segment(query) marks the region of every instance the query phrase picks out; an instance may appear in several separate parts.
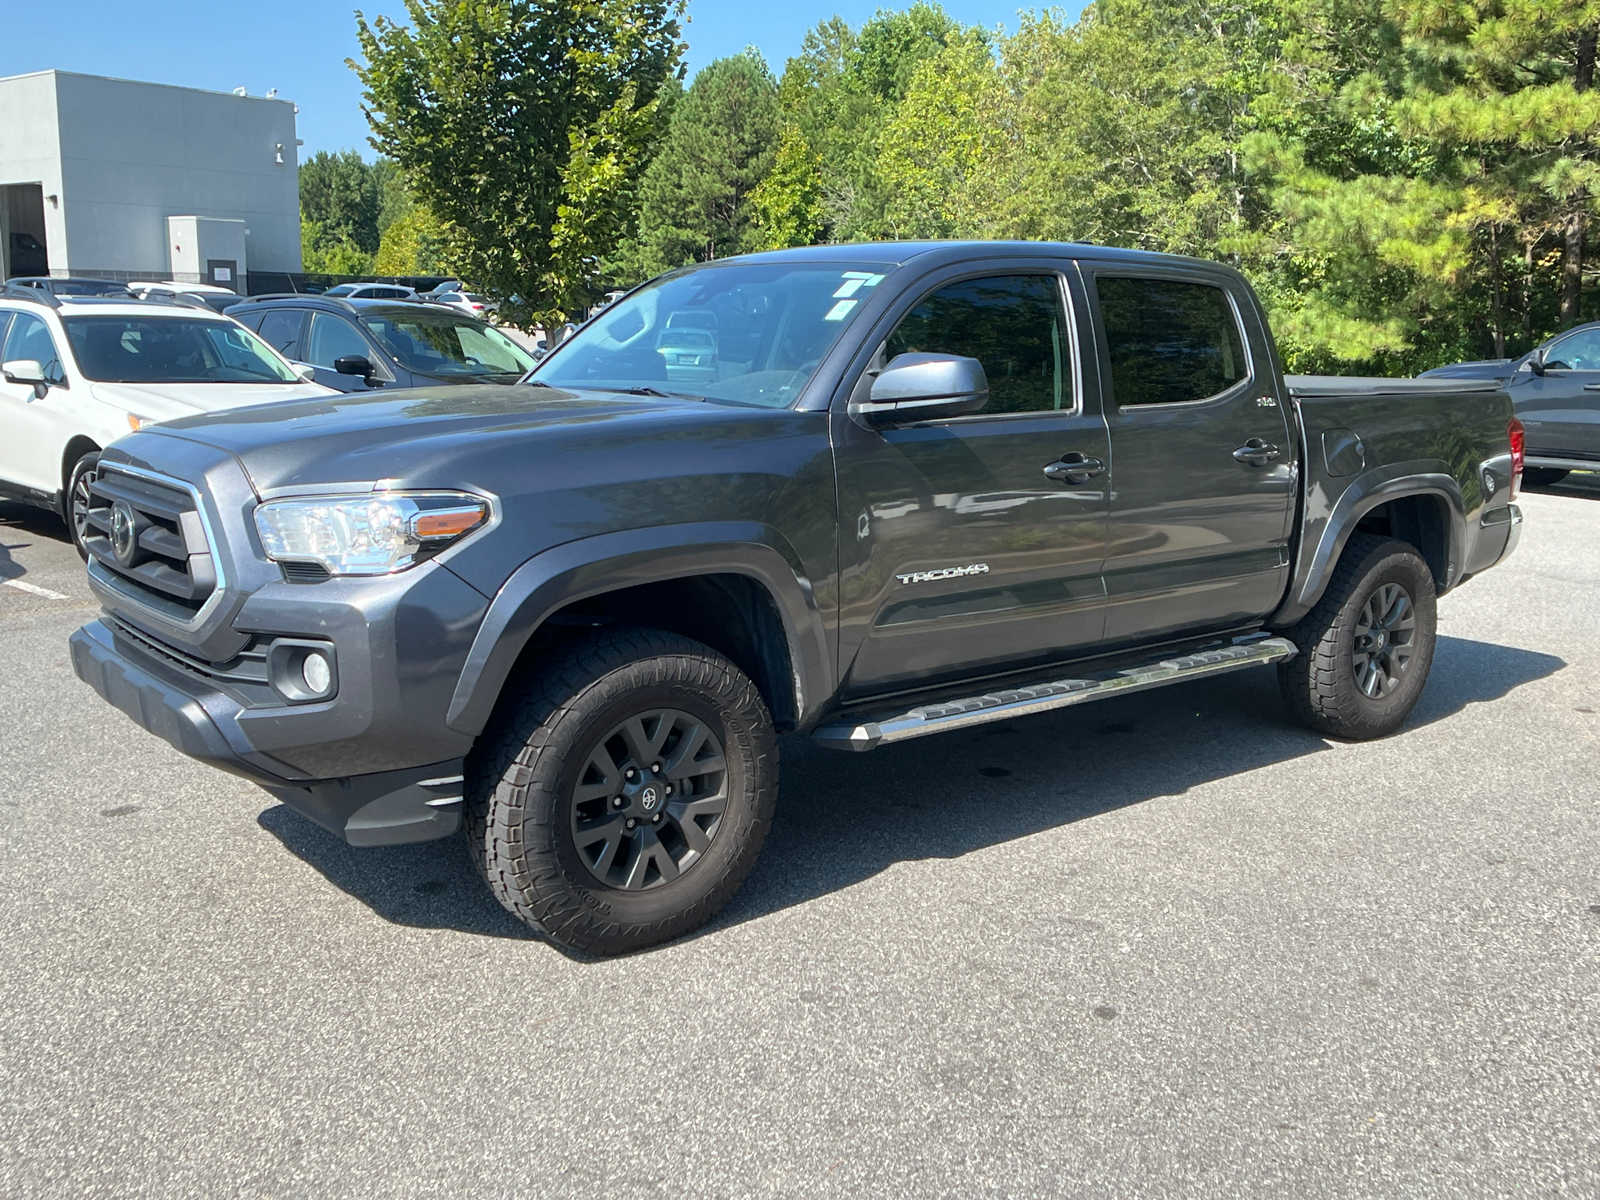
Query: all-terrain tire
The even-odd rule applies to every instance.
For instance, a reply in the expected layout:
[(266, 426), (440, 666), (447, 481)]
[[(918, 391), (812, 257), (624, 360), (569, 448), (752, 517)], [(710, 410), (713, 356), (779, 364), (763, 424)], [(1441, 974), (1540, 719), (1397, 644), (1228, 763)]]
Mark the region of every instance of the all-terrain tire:
[(88, 498), (86, 488), (96, 472), (100, 456), (99, 452), (91, 452), (80, 457), (69, 472), (62, 498), (62, 516), (67, 526), (70, 538), (80, 557), (87, 561), (90, 555), (83, 541), (85, 528), (83, 517)]
[[(1280, 631), (1298, 645), (1301, 654), (1278, 668), (1279, 683), (1286, 703), (1304, 723), (1323, 735), (1348, 740), (1370, 740), (1396, 733), (1409, 715), (1428, 679), (1436, 642), (1436, 591), (1431, 571), (1415, 546), (1395, 539), (1361, 533), (1351, 536), (1325, 593), (1310, 613), (1292, 628)], [(1367, 622), (1386, 596), (1398, 599), (1401, 593), (1409, 598), (1411, 629), (1397, 632)], [(1375, 684), (1369, 661), (1381, 657), (1385, 644), (1378, 633), (1390, 638), (1391, 654), (1402, 633), (1411, 649), (1394, 678), (1378, 669)], [(1369, 695), (1362, 682), (1378, 691)]]
[[(770, 828), (777, 790), (778, 755), (771, 717), (755, 685), (733, 664), (702, 643), (662, 631), (631, 629), (589, 635), (518, 680), (468, 760), (464, 823), (471, 853), (493, 894), (510, 912), (560, 945), (595, 956), (627, 953), (677, 938), (705, 923), (733, 896), (751, 869)], [(721, 749), (723, 806), (713, 825), (696, 829), (694, 857), (682, 832), (684, 814), (643, 808), (636, 784), (619, 784), (597, 806), (604, 817), (635, 815), (641, 828), (626, 835), (604, 879), (580, 839), (596, 801), (579, 802), (596, 788), (596, 754), (649, 780), (650, 757), (668, 761), (700, 727), (712, 735), (704, 745)], [(676, 714), (662, 750), (652, 755), (629, 755), (619, 739), (623, 727), (648, 740), (662, 727), (662, 713)], [(717, 785), (714, 772), (679, 781), (678, 802)], [(624, 872), (630, 852), (639, 872)], [(719, 756), (705, 748), (702, 759), (713, 764)], [(668, 863), (672, 847), (685, 857)]]

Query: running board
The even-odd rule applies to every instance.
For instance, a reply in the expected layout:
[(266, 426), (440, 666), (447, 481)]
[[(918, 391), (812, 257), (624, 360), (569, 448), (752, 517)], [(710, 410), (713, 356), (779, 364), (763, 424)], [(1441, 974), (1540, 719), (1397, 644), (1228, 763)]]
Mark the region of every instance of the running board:
[(1297, 646), (1285, 638), (1256, 636), (1218, 647), (1121, 670), (1001, 690), (972, 697), (927, 704), (902, 713), (883, 715), (870, 720), (840, 721), (818, 727), (811, 736), (822, 747), (841, 750), (866, 751), (890, 743), (1056, 709), (1251, 667), (1288, 661), (1298, 654)]

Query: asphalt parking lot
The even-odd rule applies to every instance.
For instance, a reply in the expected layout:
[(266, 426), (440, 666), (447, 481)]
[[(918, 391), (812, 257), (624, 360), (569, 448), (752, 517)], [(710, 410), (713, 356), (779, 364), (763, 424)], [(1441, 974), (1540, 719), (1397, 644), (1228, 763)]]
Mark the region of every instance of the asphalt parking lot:
[(1289, 722), (1267, 672), (1254, 672), (851, 757), (785, 744), (779, 821), (757, 870), (731, 906), (700, 936), (625, 960), (580, 962), (535, 939), (497, 906), (473, 874), (461, 839), (378, 851), (348, 849), (246, 783), (190, 762), (104, 704), (70, 672), (64, 639), (96, 610), (57, 522), (0, 504), (0, 693), (0, 1196), (1202, 1196), (1597, 1195), (1600, 1179), (1600, 475), (1525, 497), (1526, 533), (1514, 559), (1441, 601), (1441, 643), (1429, 688), (1405, 732), (1380, 744), (1332, 745)]

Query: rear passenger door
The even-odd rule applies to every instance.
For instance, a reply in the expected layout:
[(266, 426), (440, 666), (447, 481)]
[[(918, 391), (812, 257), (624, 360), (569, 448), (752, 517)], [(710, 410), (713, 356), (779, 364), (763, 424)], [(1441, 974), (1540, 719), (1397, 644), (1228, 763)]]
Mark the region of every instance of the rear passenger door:
[(257, 318), (259, 324), (253, 326), (262, 338), (287, 358), (296, 362), (305, 362), (304, 333), (307, 315), (306, 310), (294, 308), (272, 308)]
[(1241, 625), (1259, 619), (1277, 607), (1288, 583), (1290, 522), (1296, 483), (1293, 447), (1267, 334), (1244, 284), (1219, 272), (1128, 268), (1118, 264), (1084, 264), (1093, 290), (1103, 397), (1110, 435), (1110, 508), (1104, 577), (1107, 592), (1106, 637), (1108, 645)]

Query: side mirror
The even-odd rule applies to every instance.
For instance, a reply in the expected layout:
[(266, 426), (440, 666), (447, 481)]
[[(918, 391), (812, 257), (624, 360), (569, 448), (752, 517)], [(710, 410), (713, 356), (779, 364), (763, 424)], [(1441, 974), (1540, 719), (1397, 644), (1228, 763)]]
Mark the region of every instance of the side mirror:
[(1535, 354), (1528, 359), (1527, 364), (1530, 370), (1534, 375), (1543, 377), (1546, 373), (1546, 367), (1539, 356)]
[(315, 375), (316, 369), (313, 365), (296, 362), (291, 363), (291, 364), (298, 378), (303, 382), (311, 383), (315, 381)]
[(336, 358), (333, 365), (336, 372), (340, 374), (358, 376), (368, 378), (376, 372), (373, 365), (368, 358), (362, 355), (347, 355)]
[(42, 398), (48, 393), (49, 383), (45, 376), (42, 364), (36, 360), (14, 360), (4, 363), (0, 370), (6, 382), (32, 385), (36, 398)]
[(978, 359), (945, 354), (909, 353), (896, 356), (872, 381), (869, 401), (852, 401), (847, 408), (851, 417), (866, 428), (881, 429), (966, 415), (980, 411), (987, 403), (989, 390), (983, 366)]

